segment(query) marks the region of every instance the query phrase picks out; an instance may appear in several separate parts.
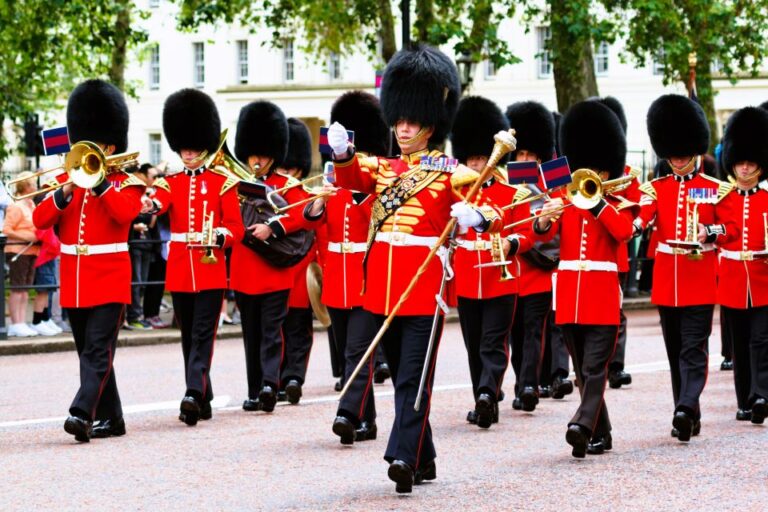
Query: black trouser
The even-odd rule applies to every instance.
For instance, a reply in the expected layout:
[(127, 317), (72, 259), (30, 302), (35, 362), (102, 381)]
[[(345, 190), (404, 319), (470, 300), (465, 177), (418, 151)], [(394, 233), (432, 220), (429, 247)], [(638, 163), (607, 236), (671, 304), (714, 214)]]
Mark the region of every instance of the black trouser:
[(733, 355), (734, 341), (731, 336), (731, 334), (727, 328), (726, 330), (725, 322), (722, 321), (722, 314), (723, 306), (721, 306), (721, 321), (720, 325), (721, 339), (721, 356), (726, 360), (733, 360)]
[[(345, 364), (344, 382), (346, 381), (359, 363), (369, 346), (377, 331), (376, 316), (358, 306), (349, 310), (329, 309), (334, 327), (334, 333), (343, 332), (346, 339), (339, 344), (344, 346)], [(370, 356), (368, 363), (363, 366), (339, 404), (337, 415), (344, 416), (358, 426), (361, 421), (375, 422), (376, 414), (373, 386), (373, 375), (375, 367), (375, 353)]]
[(618, 326), (610, 325), (595, 325), (563, 324), (562, 329), (566, 344), (573, 360), (577, 384), (580, 392), (581, 400), (579, 407), (568, 425), (577, 424), (589, 430), (593, 436), (604, 436), (612, 430), (604, 398), (607, 376), (607, 367), (615, 349), (618, 331)]
[(517, 303), (511, 335), (511, 344), (512, 348), (511, 361), (516, 376), (515, 397), (525, 386), (530, 386), (537, 390), (544, 352), (544, 347), (548, 330), (547, 325), (550, 316), (552, 301), (552, 292), (546, 292), (520, 297)]
[[(609, 365), (609, 371), (623, 371), (625, 366), (625, 356), (627, 336), (627, 319), (623, 309), (620, 309), (620, 319), (618, 339), (615, 353)], [(622, 272), (619, 276), (622, 292), (626, 291), (628, 277), (632, 275), (631, 271), (629, 274)], [(630, 242), (630, 248), (634, 245)]]
[(458, 309), (461, 328), (467, 353), (475, 401), (481, 393), (486, 393), (498, 401), (505, 372), (507, 368), (509, 355), (507, 339), (511, 331), (517, 295), (506, 295), (483, 300), (458, 297)]
[[(144, 297), (143, 312), (145, 318), (151, 318), (159, 315), (164, 291), (164, 284), (156, 284), (145, 286)], [(164, 281), (166, 273), (166, 260), (159, 254), (155, 253), (152, 262), (150, 263), (148, 275), (146, 280), (150, 282), (159, 281)]]
[(186, 381), (186, 395), (194, 397), (198, 400), (211, 401), (213, 397), (212, 386), (210, 380), (210, 371), (214, 348), (214, 344), (224, 293), (224, 289), (212, 289), (192, 293), (186, 292), (172, 292), (172, 298), (175, 316), (181, 331)]
[[(433, 461), (436, 455), (429, 420), (430, 403), (438, 344), (442, 331), (444, 319), (439, 317), (435, 345), (429, 367), (428, 379), (422, 397), (419, 412), (413, 411), (425, 359), (433, 321), (433, 315), (423, 316), (396, 316), (382, 340), (384, 353), (390, 368), (395, 389), (395, 416), (384, 458), (388, 461), (401, 460), (417, 469)], [(375, 315), (375, 326), (378, 331), (386, 317), (382, 315)]]
[(285, 386), (289, 380), (294, 379), (303, 384), (306, 376), (313, 340), (313, 317), (311, 308), (296, 308), (290, 307), (283, 323), (283, 336), (285, 340), (285, 352), (281, 366), (281, 389)]
[(768, 306), (756, 307), (745, 309), (735, 309), (721, 306), (721, 321), (724, 329), (733, 341), (733, 352), (734, 376), (738, 407), (742, 409), (750, 409), (755, 399), (760, 398), (768, 399)]
[(346, 346), (349, 335), (348, 327), (349, 323), (349, 319), (352, 309), (345, 309), (328, 307), (328, 310), (331, 322), (331, 327), (329, 330), (329, 337), (332, 333), (331, 341), (332, 345), (331, 355), (332, 359), (332, 366), (334, 373), (333, 377), (340, 377), (344, 382), (346, 375), (345, 368), (346, 350)]
[(241, 326), (243, 334), (248, 388), (248, 398), (256, 400), (263, 385), (270, 385), (276, 390), (279, 383), (281, 361), (283, 356), (284, 344), (282, 332), (283, 324), (288, 311), (288, 302), (289, 290), (282, 290), (263, 294), (252, 295), (239, 292), (235, 292), (235, 298), (241, 317)]
[[(154, 255), (151, 251), (131, 250), (130, 255), (132, 270), (132, 283), (143, 283), (148, 281), (149, 269)], [(131, 291), (131, 295), (132, 301), (127, 313), (127, 319), (129, 323), (139, 320), (141, 318), (143, 311), (141, 296), (145, 286), (138, 284), (132, 284)]]
[(711, 333), (714, 305), (699, 305), (695, 306), (675, 307), (659, 306), (660, 320), (670, 367), (675, 407), (675, 411), (682, 410), (693, 415), (695, 420), (700, 419), (700, 411), (699, 398), (704, 389), (708, 372), (708, 340)]
[(119, 330), (123, 322), (126, 306), (118, 303), (110, 303), (86, 308), (67, 308), (68, 315), (80, 362), (80, 386), (70, 408), (70, 414), (93, 420), (119, 419), (124, 416), (114, 374), (113, 363)]

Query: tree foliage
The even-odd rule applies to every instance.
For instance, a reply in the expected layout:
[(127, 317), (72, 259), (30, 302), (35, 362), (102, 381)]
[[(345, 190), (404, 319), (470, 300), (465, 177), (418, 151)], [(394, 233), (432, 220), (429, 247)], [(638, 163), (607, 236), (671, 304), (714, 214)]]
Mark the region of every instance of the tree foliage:
[[(0, 115), (0, 127), (6, 120), (18, 126), (31, 114), (51, 112), (63, 100), (74, 85), (82, 79), (96, 77), (110, 77), (122, 87), (125, 51), (144, 41), (147, 34), (131, 26), (131, 16), (142, 16), (131, 0), (6, 0), (0, 3)], [(0, 162), (8, 157), (11, 150), (0, 132)]]

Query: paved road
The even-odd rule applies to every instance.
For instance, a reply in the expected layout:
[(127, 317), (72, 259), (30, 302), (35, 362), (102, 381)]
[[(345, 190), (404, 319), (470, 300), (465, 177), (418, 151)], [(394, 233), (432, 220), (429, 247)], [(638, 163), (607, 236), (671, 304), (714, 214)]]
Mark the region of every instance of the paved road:
[(562, 401), (544, 400), (533, 414), (512, 411), (510, 401), (502, 403), (501, 422), (486, 432), (465, 423), (464, 416), (472, 404), (463, 345), (457, 324), (448, 325), (440, 348), (432, 420), (438, 455), (438, 480), (414, 489), (411, 496), (396, 496), (382, 457), (392, 417), (392, 392), (389, 383), (376, 387), (379, 410), (379, 440), (343, 447), (329, 429), (336, 407), (325, 336), (317, 335), (303, 402), (297, 406), (281, 406), (271, 415), (244, 412), (238, 407), (246, 393), (241, 341), (228, 339), (217, 344), (212, 377), (217, 398), (213, 421), (189, 429), (175, 418), (183, 390), (182, 357), (178, 345), (123, 348), (117, 352), (116, 369), (129, 432), (124, 438), (92, 441), (89, 445), (78, 445), (62, 429), (63, 417), (78, 383), (78, 366), (73, 353), (0, 357), (0, 510), (81, 510), (89, 508), (140, 510), (482, 510), (605, 510), (628, 509), (765, 510), (768, 506), (767, 428), (736, 421), (732, 374), (719, 371), (719, 329), (717, 325), (711, 341), (712, 371), (703, 399), (703, 434), (686, 446), (669, 437), (672, 408), (669, 376), (655, 311), (632, 312), (627, 359), (634, 378), (633, 386), (606, 394), (614, 429), (614, 451), (603, 456), (573, 460), (563, 434), (576, 403), (573, 394)]

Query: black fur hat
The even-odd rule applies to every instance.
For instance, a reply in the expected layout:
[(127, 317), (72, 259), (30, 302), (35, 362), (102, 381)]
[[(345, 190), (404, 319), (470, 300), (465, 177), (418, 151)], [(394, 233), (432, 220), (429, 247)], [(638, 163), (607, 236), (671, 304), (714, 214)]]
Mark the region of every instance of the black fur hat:
[(619, 120), (612, 110), (600, 102), (592, 101), (582, 101), (572, 106), (565, 115), (562, 120), (559, 137), (563, 155), (567, 157), (572, 171), (582, 168), (587, 168), (597, 171), (605, 171), (609, 173), (609, 179), (617, 178), (623, 175), (625, 166), (627, 148), (625, 135)]
[(115, 146), (115, 153), (124, 153), (127, 149), (127, 135), (129, 123), (129, 112), (122, 92), (115, 86), (102, 80), (92, 79), (81, 83), (73, 90), (69, 97), (66, 114), (69, 139), (72, 144), (85, 140)]
[[(549, 161), (555, 152), (555, 120), (552, 113), (542, 104), (534, 101), (523, 101), (507, 106), (506, 117), (511, 128), (515, 129), (515, 136), (517, 140), (517, 148), (533, 152), (542, 162)], [(515, 159), (514, 152), (509, 158)]]
[(596, 96), (588, 98), (589, 101), (596, 101), (601, 103), (611, 109), (617, 117), (618, 117), (624, 132), (626, 135), (628, 124), (623, 106), (619, 100), (612, 96), (598, 97)]
[(659, 158), (681, 157), (706, 154), (710, 139), (710, 129), (705, 115), (700, 105), (685, 96), (673, 94), (668, 94), (660, 97), (651, 104), (647, 114), (647, 128), (653, 148)]
[(335, 101), (332, 107), (330, 118), (331, 123), (338, 122), (343, 125), (346, 129), (354, 131), (355, 137), (354, 143), (356, 150), (378, 156), (389, 156), (390, 129), (384, 119), (380, 103), (377, 97), (372, 94), (362, 91), (356, 90), (346, 92)]
[(312, 163), (312, 139), (309, 130), (304, 122), (295, 118), (289, 118), (287, 121), (289, 133), (287, 154), (281, 166), (286, 169), (298, 168), (301, 172), (301, 177), (304, 178), (308, 176)]
[(381, 104), (387, 124), (392, 127), (401, 119), (419, 123), (425, 127), (434, 127), (434, 132), (429, 141), (431, 147), (442, 143), (451, 127), (460, 95), (460, 82), (455, 64), (441, 51), (426, 45), (419, 45), (412, 49), (399, 50), (391, 59), (384, 71), (381, 88)]
[[(509, 124), (505, 116), (497, 105), (484, 97), (476, 96), (469, 96), (462, 99), (459, 104), (450, 136), (454, 155), (461, 163), (465, 163), (470, 156), (490, 156), (493, 150), (494, 142), (494, 135), (500, 131), (509, 129)], [(503, 166), (506, 162), (506, 156), (499, 164)]]
[(248, 104), (240, 110), (235, 141), (235, 155), (242, 162), (247, 163), (249, 156), (267, 156), (273, 160), (272, 168), (281, 166), (286, 157), (288, 149), (289, 137), (288, 123), (284, 114), (278, 106), (268, 101), (256, 101)]
[(737, 162), (747, 161), (757, 163), (764, 171), (768, 171), (768, 111), (761, 108), (751, 107), (745, 107), (733, 113), (728, 120), (725, 127), (722, 143), (722, 161), (724, 169), (728, 174), (733, 174), (733, 167)]
[(761, 108), (768, 111), (768, 100), (760, 105), (760, 109)]
[(221, 132), (221, 125), (217, 107), (211, 98), (199, 89), (186, 88), (171, 94), (166, 100), (163, 111), (163, 127), (166, 138), (172, 150), (177, 153), (183, 149), (206, 150), (212, 153), (217, 149)]

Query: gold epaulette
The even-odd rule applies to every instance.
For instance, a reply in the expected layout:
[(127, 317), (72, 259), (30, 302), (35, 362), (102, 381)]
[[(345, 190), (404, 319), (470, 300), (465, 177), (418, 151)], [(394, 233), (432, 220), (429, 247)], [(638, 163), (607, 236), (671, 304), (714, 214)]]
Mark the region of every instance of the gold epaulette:
[(619, 204), (615, 207), (618, 212), (625, 209), (635, 207), (640, 205), (634, 202), (629, 200), (622, 196), (617, 196), (611, 195), (611, 197), (619, 201)]
[(231, 175), (227, 175), (226, 178), (227, 178), (221, 188), (220, 195), (222, 195), (232, 188), (237, 186), (240, 180)]
[[(653, 180), (649, 182), (646, 182), (640, 185), (639, 189), (642, 193), (647, 195), (656, 200), (657, 198), (657, 194), (655, 189), (652, 183), (657, 180)], [(661, 178), (656, 178), (659, 179)]]
[(168, 192), (170, 192), (170, 185), (164, 176), (160, 178), (156, 179), (153, 184), (154, 187), (162, 189)]
[(120, 183), (120, 190), (130, 186), (141, 186), (145, 187), (146, 183), (140, 179), (135, 176), (134, 174), (124, 173), (128, 176)]
[[(522, 186), (517, 186), (515, 194), (512, 202), (517, 202), (523, 200), (532, 194), (532, 191), (526, 187)], [(512, 186), (511, 184), (507, 186)]]
[(450, 177), (451, 187), (458, 190), (467, 185), (471, 185), (479, 178), (480, 174), (468, 167), (463, 165), (458, 165), (454, 171), (452, 172)]
[(370, 171), (376, 171), (381, 166), (387, 166), (389, 169), (389, 162), (385, 159), (380, 159), (374, 156), (366, 156), (362, 157), (358, 155), (358, 163), (361, 168)]
[(715, 183), (718, 185), (717, 196), (717, 202), (721, 201), (728, 193), (735, 189), (734, 185), (730, 183), (722, 181), (718, 179), (707, 175), (702, 173), (701, 177)]
[(630, 167), (628, 175), (636, 179), (641, 176), (642, 172), (642, 170), (638, 168), (634, 167)]

